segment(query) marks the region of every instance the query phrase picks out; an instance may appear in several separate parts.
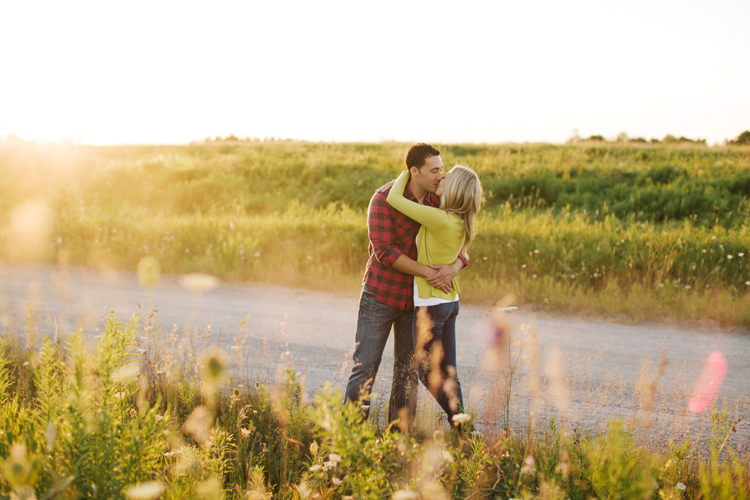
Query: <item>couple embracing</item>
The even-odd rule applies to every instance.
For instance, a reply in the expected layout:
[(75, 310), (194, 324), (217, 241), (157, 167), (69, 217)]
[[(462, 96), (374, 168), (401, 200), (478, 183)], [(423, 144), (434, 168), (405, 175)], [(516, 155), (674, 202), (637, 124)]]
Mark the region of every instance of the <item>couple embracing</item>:
[(370, 255), (365, 272), (359, 306), (354, 364), (345, 393), (346, 401), (362, 401), (365, 417), (369, 411), (369, 392), (374, 382), (391, 328), (394, 332), (394, 366), (388, 416), (390, 422), (400, 418), (399, 426), (406, 429), (415, 416), (419, 377), (450, 419), (463, 411), (463, 398), (456, 368), (456, 320), (459, 310), (459, 288), (455, 276), (468, 264), (466, 251), (475, 233), (475, 216), (481, 207), (482, 191), (478, 176), (469, 168), (457, 165), (443, 175), (443, 163), (438, 150), (427, 144), (419, 143), (410, 148), (405, 159), (406, 169), (395, 181), (379, 189), (370, 200), (367, 217)]

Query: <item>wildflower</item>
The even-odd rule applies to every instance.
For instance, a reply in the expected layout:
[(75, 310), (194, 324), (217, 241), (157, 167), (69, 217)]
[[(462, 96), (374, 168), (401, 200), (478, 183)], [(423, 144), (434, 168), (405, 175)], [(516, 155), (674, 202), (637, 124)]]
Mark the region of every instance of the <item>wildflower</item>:
[(521, 474), (529, 474), (529, 475), (534, 473), (536, 469), (536, 465), (535, 461), (534, 456), (528, 455), (524, 461), (524, 465), (521, 469)]
[(524, 264), (520, 267), (525, 268), (527, 267), (526, 264)]
[(329, 460), (333, 462), (338, 463), (342, 461), (342, 459), (340, 455), (335, 453), (331, 453), (330, 455), (329, 453)]
[(738, 253), (739, 258), (740, 257), (744, 257), (745, 254), (743, 253)]
[(394, 493), (391, 500), (415, 500), (419, 497), (416, 492), (405, 490), (399, 490)]
[(161, 415), (156, 415), (157, 422), (158, 421), (162, 421), (164, 417)]
[(121, 400), (125, 398), (126, 394), (122, 392), (118, 392), (114, 394), (114, 397)]
[(332, 482), (337, 486), (342, 484), (342, 481), (338, 478), (334, 477), (333, 479), (332, 477)]
[(452, 421), (454, 422), (454, 425), (458, 425), (471, 421), (471, 417), (469, 414), (463, 413), (459, 413), (461, 414), (457, 414), (452, 417)]
[(323, 464), (323, 470), (326, 471), (328, 470), (336, 467), (336, 463), (331, 461), (325, 461)]
[(727, 255), (727, 259), (731, 259), (729, 260), (733, 259), (733, 256), (732, 255)]
[(512, 306), (508, 307), (499, 308), (498, 311), (509, 313), (518, 309), (518, 307)]
[(241, 347), (237, 345), (233, 345), (229, 348), (232, 350), (237, 350), (241, 349)]
[(712, 240), (716, 240), (716, 236), (714, 235), (715, 236), (711, 236), (711, 238)]
[(444, 449), (442, 451), (442, 457), (441, 457), (444, 462), (453, 463), (454, 461), (453, 457), (450, 453), (450, 452)]
[(321, 465), (320, 464), (316, 464), (309, 468), (310, 473), (311, 472), (315, 472), (321, 469)]
[(707, 253), (707, 251), (708, 250), (704, 249), (703, 248), (702, 253)]
[(686, 285), (684, 288), (687, 290), (691, 289), (691, 286), (690, 285)]
[(170, 457), (173, 456), (178, 452), (174, 451), (169, 451), (162, 454), (166, 457)]
[(149, 481), (139, 484), (130, 486), (125, 491), (125, 496), (130, 499), (151, 499), (156, 498), (161, 495), (165, 488), (164, 484), (160, 481)]
[(241, 434), (243, 438), (246, 438), (250, 436), (251, 432), (250, 430), (245, 428), (241, 428)]
[(532, 278), (537, 278), (537, 276), (538, 275), (534, 274), (533, 273)]
[(682, 490), (680, 491), (684, 491), (686, 490), (686, 486), (684, 483), (680, 482), (679, 481), (676, 485), (677, 489)]
[(539, 252), (538, 248), (537, 250), (536, 248), (534, 251), (535, 254), (538, 254)]
[(23, 363), (23, 366), (28, 366), (31, 364), (29, 363), (31, 362), (27, 361)]
[(261, 256), (261, 252), (259, 251), (258, 251), (254, 253), (254, 257), (259, 258)]
[(746, 281), (745, 284), (749, 286), (750, 286), (750, 281)]
[(305, 482), (301, 482), (297, 487), (298, 490), (300, 494), (301, 498), (305, 499), (309, 498), (311, 494), (311, 490), (310, 489)]

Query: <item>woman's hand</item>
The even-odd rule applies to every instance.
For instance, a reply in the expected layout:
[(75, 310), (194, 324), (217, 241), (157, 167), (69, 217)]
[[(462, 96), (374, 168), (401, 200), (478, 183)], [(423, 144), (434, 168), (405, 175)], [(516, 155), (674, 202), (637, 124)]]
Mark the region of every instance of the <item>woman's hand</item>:
[(375, 192), (378, 193), (384, 192), (389, 190), (395, 182), (395, 180), (390, 181), (384, 185), (376, 189)]
[(453, 266), (439, 265), (428, 266), (435, 271), (430, 277), (426, 277), (426, 281), (433, 287), (442, 291), (445, 293), (451, 293), (452, 289), (451, 287), (453, 278), (458, 274)]
[(432, 286), (443, 291), (445, 293), (450, 293), (453, 279), (458, 273), (453, 265), (432, 265), (429, 267), (436, 271), (433, 275), (425, 279)]

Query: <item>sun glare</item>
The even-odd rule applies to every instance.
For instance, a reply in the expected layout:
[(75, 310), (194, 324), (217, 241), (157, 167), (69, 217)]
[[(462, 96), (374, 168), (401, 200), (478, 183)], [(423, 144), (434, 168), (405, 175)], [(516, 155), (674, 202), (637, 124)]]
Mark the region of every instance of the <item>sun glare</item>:
[(326, 1), (323, 5), (228, 2), (208, 8), (202, 5), (134, 2), (125, 8), (104, 3), (76, 1), (70, 2), (14, 3), (0, 7), (0, 45), (13, 48), (4, 55), (5, 78), (0, 85), (0, 135), (15, 134), (25, 139), (54, 140), (64, 137), (91, 144), (138, 143), (184, 143), (216, 136), (279, 137), (323, 141), (423, 140), (445, 142), (565, 141), (577, 128), (582, 135), (600, 134), (613, 137), (623, 131), (632, 136), (661, 137), (668, 134), (707, 138), (710, 143), (734, 137), (747, 127), (746, 117), (750, 115), (750, 63), (741, 51), (750, 44), (750, 5), (740, 1), (717, 2), (708, 9), (698, 2), (636, 2), (623, 10), (619, 5), (578, 2), (507, 5), (484, 1), (457, 7), (430, 3), (399, 4), (376, 10), (365, 6)]

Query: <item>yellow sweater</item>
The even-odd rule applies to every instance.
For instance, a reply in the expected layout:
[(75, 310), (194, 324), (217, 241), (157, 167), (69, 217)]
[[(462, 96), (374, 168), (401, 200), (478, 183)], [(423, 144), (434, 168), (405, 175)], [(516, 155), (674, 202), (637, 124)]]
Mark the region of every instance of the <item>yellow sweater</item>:
[[(387, 199), (389, 205), (421, 224), (417, 239), (418, 247), (418, 262), (427, 265), (450, 265), (454, 263), (464, 243), (465, 234), (462, 222), (458, 216), (449, 213), (441, 209), (418, 204), (405, 198), (403, 194), (410, 177), (409, 171), (403, 171), (390, 190)], [(436, 297), (453, 301), (459, 291), (458, 283), (455, 277), (452, 282), (452, 292), (447, 294), (433, 287), (423, 277), (415, 276), (419, 297), (425, 299)]]

